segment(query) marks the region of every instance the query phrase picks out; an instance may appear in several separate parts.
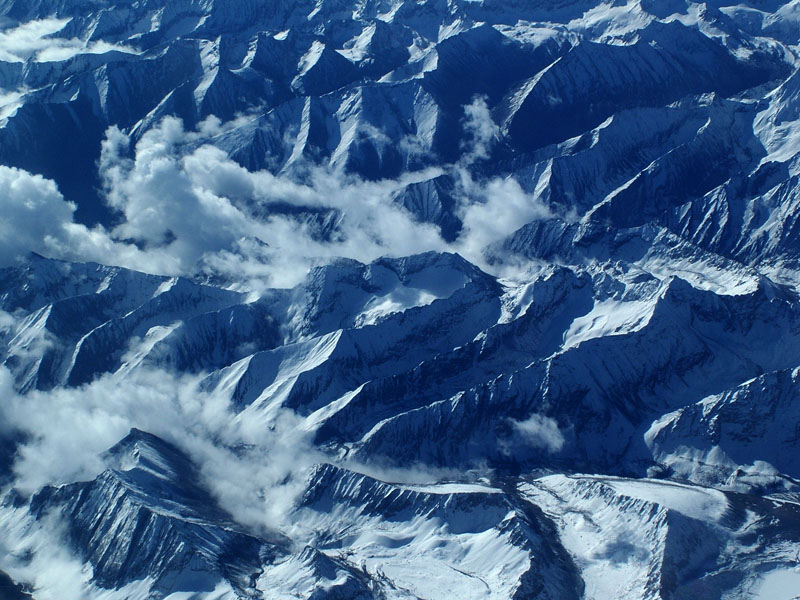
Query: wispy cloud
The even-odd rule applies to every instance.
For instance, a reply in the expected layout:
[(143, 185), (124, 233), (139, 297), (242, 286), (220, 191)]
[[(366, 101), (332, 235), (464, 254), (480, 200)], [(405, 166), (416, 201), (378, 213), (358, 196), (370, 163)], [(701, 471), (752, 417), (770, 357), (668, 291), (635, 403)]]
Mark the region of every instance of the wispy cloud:
[(554, 419), (539, 414), (535, 414), (523, 421), (512, 421), (511, 424), (514, 432), (520, 445), (544, 450), (551, 453), (560, 451), (563, 447), (565, 443), (565, 438)]
[[(365, 181), (332, 168), (310, 167), (303, 182), (265, 171), (249, 172), (205, 140), (226, 126), (211, 118), (195, 132), (185, 130), (179, 119), (167, 118), (132, 145), (127, 136), (113, 128), (107, 132), (98, 166), (107, 202), (123, 218), (115, 228), (88, 228), (74, 221), (75, 206), (63, 197), (53, 182), (16, 168), (0, 167), (0, 263), (7, 266), (31, 250), (67, 260), (89, 260), (168, 275), (217, 276), (251, 289), (292, 285), (302, 279), (310, 266), (342, 256), (367, 262), (384, 255), (404, 256), (428, 250), (455, 251), (484, 268), (483, 250), (530, 220), (549, 216), (549, 211), (511, 179), (475, 180), (467, 163), (408, 174), (395, 180)], [(16, 394), (9, 370), (0, 367), (0, 436), (12, 430), (25, 434), (14, 463), (15, 487), (30, 494), (44, 486), (91, 479), (106, 467), (99, 455), (136, 427), (179, 445), (200, 467), (205, 483), (235, 519), (256, 533), (291, 526), (285, 519), (305, 485), (305, 471), (314, 463), (329, 459), (313, 447), (312, 434), (301, 417), (288, 410), (277, 409), (256, 419), (237, 419), (224, 392), (201, 390), (198, 378), (145, 368), (104, 376), (81, 388)], [(398, 190), (411, 183), (441, 175), (444, 170), (454, 177), (464, 233), (452, 243), (445, 242), (433, 225), (421, 223), (394, 200)], [(530, 420), (513, 425), (514, 435), (523, 437), (529, 446), (554, 451), (564, 442), (556, 425), (547, 421)], [(350, 464), (357, 469), (398, 481), (426, 483), (455, 475), (418, 465), (400, 471)], [(477, 158), (489, 151), (494, 130), (480, 101), (469, 112)], [(77, 586), (86, 584), (84, 575), (69, 556), (50, 557)], [(302, 215), (316, 212), (334, 215), (329, 233), (322, 235)], [(16, 316), (0, 312), (0, 338), (13, 329)], [(18, 571), (52, 591), (52, 583), (38, 581), (34, 572)]]
[(487, 103), (486, 98), (478, 96), (468, 105), (464, 106), (464, 128), (467, 136), (462, 145), (463, 154), (460, 161), (464, 165), (469, 165), (478, 160), (489, 158), (492, 147), (500, 139), (500, 128), (494, 121)]
[(70, 20), (51, 18), (28, 22), (0, 31), (0, 61), (13, 62), (23, 62), (31, 60), (38, 62), (49, 62), (66, 60), (80, 54), (98, 54), (115, 50), (122, 52), (132, 53), (136, 51), (126, 46), (116, 45), (101, 41), (90, 41), (86, 42), (79, 39), (62, 37), (58, 35)]
[(305, 469), (324, 458), (313, 448), (309, 431), (303, 427), (303, 421), (291, 411), (278, 409), (254, 424), (237, 418), (230, 408), (230, 398), (223, 394), (201, 390), (198, 385), (200, 379), (152, 369), (140, 369), (123, 375), (106, 375), (81, 388), (57, 389), (49, 392), (33, 391), (23, 397), (14, 392), (11, 373), (4, 367), (0, 367), (0, 392), (5, 400), (0, 407), (0, 434), (21, 433), (26, 441), (18, 448), (14, 468), (14, 486), (24, 494), (34, 493), (46, 485), (56, 485), (92, 479), (106, 468), (100, 455), (134, 428), (150, 432), (179, 446), (199, 465), (206, 484), (222, 505), (241, 523), (260, 533), (280, 528), (296, 495), (303, 489)]
[[(74, 205), (64, 199), (52, 182), (17, 169), (0, 167), (0, 206), (7, 217), (0, 226), (0, 248), (6, 264), (29, 250), (68, 260), (92, 260), (166, 275), (211, 275), (249, 288), (288, 287), (299, 282), (310, 267), (341, 256), (367, 262), (382, 256), (403, 256), (431, 250), (457, 252), (483, 268), (493, 269), (484, 259), (484, 248), (506, 237), (530, 220), (551, 217), (549, 209), (511, 178), (476, 181), (465, 163), (446, 168), (457, 181), (455, 192), (464, 226), (461, 236), (451, 244), (444, 241), (434, 225), (420, 222), (393, 198), (406, 185), (442, 174), (442, 167), (409, 173), (395, 180), (365, 181), (336, 169), (309, 166), (303, 182), (267, 171), (248, 171), (204, 139), (225, 126), (212, 118), (202, 124), (197, 132), (186, 131), (178, 119), (168, 117), (130, 146), (129, 138), (114, 127), (108, 131), (98, 166), (108, 204), (122, 215), (121, 224), (110, 230), (99, 227), (89, 229), (73, 221)], [(477, 155), (485, 151), (477, 147), (490, 143), (492, 125), (478, 125), (490, 116), (479, 101), (471, 110)], [(319, 215), (327, 215), (326, 234), (320, 235)]]

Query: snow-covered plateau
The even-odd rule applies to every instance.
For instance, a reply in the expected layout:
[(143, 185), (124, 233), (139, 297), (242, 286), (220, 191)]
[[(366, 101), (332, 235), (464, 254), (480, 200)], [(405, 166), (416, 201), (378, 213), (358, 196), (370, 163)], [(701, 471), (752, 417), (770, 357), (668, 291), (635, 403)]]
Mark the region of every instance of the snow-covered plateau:
[(800, 596), (800, 0), (605, 0), (0, 0), (0, 599), (5, 600), (480, 600), (797, 600)]

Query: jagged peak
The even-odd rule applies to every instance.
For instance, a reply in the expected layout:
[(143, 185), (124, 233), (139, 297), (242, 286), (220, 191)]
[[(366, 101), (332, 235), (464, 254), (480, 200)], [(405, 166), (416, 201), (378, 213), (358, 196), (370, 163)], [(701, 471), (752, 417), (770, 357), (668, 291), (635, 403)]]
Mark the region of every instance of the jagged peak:
[(126, 436), (106, 452), (103, 457), (109, 468), (125, 473), (138, 472), (178, 484), (184, 479), (192, 479), (196, 473), (196, 468), (188, 457), (177, 447), (171, 443), (150, 433), (133, 428)]

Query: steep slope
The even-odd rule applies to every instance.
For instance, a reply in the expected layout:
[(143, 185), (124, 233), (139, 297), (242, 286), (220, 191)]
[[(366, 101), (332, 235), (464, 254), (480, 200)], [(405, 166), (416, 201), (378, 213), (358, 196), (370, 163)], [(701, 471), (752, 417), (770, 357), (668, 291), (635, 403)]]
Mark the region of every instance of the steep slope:
[(668, 471), (686, 479), (734, 489), (797, 489), (799, 473), (793, 454), (785, 451), (796, 443), (799, 419), (795, 415), (796, 409), (798, 372), (796, 368), (767, 373), (726, 392), (712, 396), (668, 414), (653, 423), (645, 438), (655, 457)]
[(793, 577), (788, 575), (788, 586), (770, 586), (769, 581), (793, 572), (795, 560), (793, 548), (798, 534), (797, 505), (791, 502), (768, 500), (745, 495), (727, 494), (708, 488), (660, 481), (554, 475), (522, 483), (519, 490), (525, 498), (540, 504), (543, 510), (557, 525), (561, 541), (580, 566), (586, 585), (586, 598), (691, 598), (758, 597), (774, 592), (776, 597), (791, 598)]
[[(741, 13), (678, 3), (663, 12), (646, 3), (631, 2), (629, 15), (580, 1), (552, 9), (515, 3), (491, 8), (475, 2), (363, 3), (356, 8), (327, 2), (306, 2), (292, 6), (252, 1), (234, 11), (221, 2), (145, 2), (114, 6), (101, 3), (4, 3), (0, 11), (12, 24), (38, 22), (66, 51), (48, 52), (44, 37), (26, 52), (11, 56), (3, 63), (9, 100), (0, 132), (1, 161), (52, 177), (78, 205), (78, 217), (88, 222), (113, 220), (97, 196), (98, 180), (79, 180), (74, 174), (93, 172), (105, 126), (115, 125), (136, 140), (166, 116), (179, 116), (190, 129), (211, 114), (225, 122), (245, 114), (215, 142), (248, 168), (292, 172), (308, 161), (345, 169), (368, 179), (386, 178), (433, 164), (450, 164), (472, 153), (473, 133), (464, 106), (484, 96), (498, 126), (499, 144), (485, 158), (482, 171), (519, 174), (519, 164), (540, 166), (573, 150), (560, 144), (626, 114), (636, 114), (626, 128), (631, 147), (624, 181), (633, 179), (648, 163), (635, 168), (654, 122), (652, 111), (708, 94), (738, 100), (747, 89), (760, 97), (779, 85), (775, 114), (782, 121), (790, 120), (794, 101), (790, 40), (751, 31), (753, 24)], [(740, 138), (693, 129), (706, 137), (704, 155), (725, 156)], [(708, 180), (712, 187), (725, 181), (723, 165)], [(80, 144), (80, 151), (64, 153), (63, 139)], [(457, 219), (457, 210), (445, 206), (447, 220)], [(408, 207), (426, 221), (425, 209)], [(568, 198), (569, 204), (582, 201), (580, 195)], [(446, 236), (459, 228), (448, 223)], [(660, 140), (662, 154), (671, 143)]]
[(197, 476), (191, 463), (174, 447), (148, 434), (135, 430), (107, 453), (108, 469), (92, 482), (75, 484), (56, 489), (48, 488), (36, 494), (31, 501), (31, 512), (36, 516), (59, 510), (68, 524), (70, 541), (93, 567), (93, 581), (102, 588), (117, 588), (144, 578), (151, 580), (151, 592), (163, 598), (176, 591), (211, 592), (221, 578), (243, 593), (251, 586), (264, 556), (275, 553), (275, 549), (239, 531), (215, 505), (213, 499), (195, 483)]
[(57, 385), (75, 386), (87, 383), (101, 374), (142, 362), (147, 354), (155, 354), (161, 363), (189, 371), (222, 366), (240, 357), (243, 347), (270, 347), (281, 341), (280, 333), (270, 323), (268, 309), (262, 304), (245, 304), (245, 295), (195, 284), (183, 279), (159, 277), (93, 264), (68, 264), (32, 256), (24, 266), (3, 269), (0, 275), (2, 302), (0, 309), (9, 313), (25, 313), (26, 317), (16, 323), (9, 335), (8, 345), (3, 353), (4, 363), (15, 373), (18, 390), (49, 389)]
[(479, 485), (401, 486), (388, 484), (325, 464), (313, 471), (308, 488), (299, 503), (297, 521), (314, 531), (314, 543), (324, 550), (345, 548), (349, 560), (360, 562), (365, 570), (389, 582), (405, 597), (448, 598), (455, 592), (470, 598), (579, 598), (582, 584), (568, 556), (550, 537), (550, 524), (534, 512), (517, 505), (500, 490)]

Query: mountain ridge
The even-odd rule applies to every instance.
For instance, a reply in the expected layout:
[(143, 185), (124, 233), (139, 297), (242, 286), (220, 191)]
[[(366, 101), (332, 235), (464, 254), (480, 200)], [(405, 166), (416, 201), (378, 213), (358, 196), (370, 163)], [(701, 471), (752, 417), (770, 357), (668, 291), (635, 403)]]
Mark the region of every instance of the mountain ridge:
[(799, 587), (796, 544), (800, 536), (800, 466), (791, 453), (798, 443), (800, 344), (797, 205), (800, 176), (800, 14), (797, 1), (737, 2), (396, 0), (274, 2), (199, 0), (0, 0), (0, 256), (0, 588), (19, 597), (146, 600), (504, 598), (791, 600)]

